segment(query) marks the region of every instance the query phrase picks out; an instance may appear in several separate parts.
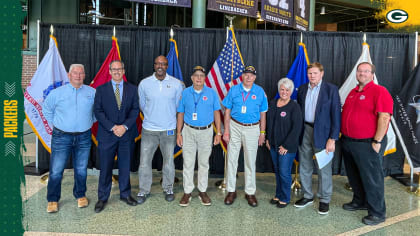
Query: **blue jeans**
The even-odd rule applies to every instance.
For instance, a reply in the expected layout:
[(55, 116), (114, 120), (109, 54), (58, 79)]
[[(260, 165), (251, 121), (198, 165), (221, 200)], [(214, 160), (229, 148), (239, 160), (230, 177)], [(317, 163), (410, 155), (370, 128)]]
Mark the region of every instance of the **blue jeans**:
[(293, 164), (293, 160), (296, 158), (296, 153), (288, 153), (284, 155), (279, 154), (278, 148), (271, 147), (270, 151), (272, 159), (275, 172), (276, 180), (276, 192), (275, 197), (279, 199), (280, 201), (288, 203), (290, 202), (291, 189), (291, 185), (292, 181), (291, 172)]
[(87, 131), (77, 135), (70, 134), (62, 132), (54, 128), (53, 131), (51, 143), (51, 154), (47, 192), (47, 198), (48, 202), (58, 202), (61, 195), (61, 183), (64, 169), (69, 158), (70, 154), (72, 154), (74, 173), (74, 181), (73, 196), (77, 199), (85, 196), (86, 188), (87, 167), (91, 145), (91, 133), (90, 129)]

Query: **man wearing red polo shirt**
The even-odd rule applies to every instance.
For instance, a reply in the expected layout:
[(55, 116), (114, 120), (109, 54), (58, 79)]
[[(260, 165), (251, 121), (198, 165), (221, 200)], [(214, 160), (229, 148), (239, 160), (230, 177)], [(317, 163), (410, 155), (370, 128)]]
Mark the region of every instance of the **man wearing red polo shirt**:
[(362, 222), (368, 225), (375, 225), (385, 221), (386, 213), (386, 209), (384, 197), (384, 177), (382, 165), (382, 157), (387, 143), (386, 134), (391, 116), (393, 111), (393, 100), (387, 89), (373, 82), (375, 70), (375, 66), (367, 62), (363, 62), (358, 65), (357, 70), (356, 77), (359, 83), (349, 94), (343, 107), (341, 125), (343, 157), (349, 182), (353, 190), (353, 198), (351, 202), (343, 205), (343, 209), (348, 211), (363, 210), (368, 210), (368, 215), (363, 218)]

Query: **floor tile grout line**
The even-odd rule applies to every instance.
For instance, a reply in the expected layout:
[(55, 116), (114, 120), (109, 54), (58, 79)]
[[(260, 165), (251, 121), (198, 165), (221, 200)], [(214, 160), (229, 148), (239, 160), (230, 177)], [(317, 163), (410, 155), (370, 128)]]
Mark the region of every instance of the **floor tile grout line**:
[(337, 235), (338, 236), (360, 235), (368, 233), (373, 231), (379, 229), (398, 223), (415, 217), (420, 216), (420, 209), (416, 209), (409, 212), (389, 218), (385, 222), (375, 226), (366, 226), (342, 233)]

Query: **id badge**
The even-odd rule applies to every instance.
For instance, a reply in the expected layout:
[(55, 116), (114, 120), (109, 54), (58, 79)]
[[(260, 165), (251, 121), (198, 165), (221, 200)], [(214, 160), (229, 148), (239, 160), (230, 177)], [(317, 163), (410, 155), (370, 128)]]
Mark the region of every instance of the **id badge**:
[(174, 130), (167, 130), (167, 136), (173, 136), (174, 134)]
[(246, 106), (242, 106), (241, 111), (241, 113), (244, 113), (242, 114), (246, 113)]
[(197, 113), (192, 113), (192, 120), (197, 120)]

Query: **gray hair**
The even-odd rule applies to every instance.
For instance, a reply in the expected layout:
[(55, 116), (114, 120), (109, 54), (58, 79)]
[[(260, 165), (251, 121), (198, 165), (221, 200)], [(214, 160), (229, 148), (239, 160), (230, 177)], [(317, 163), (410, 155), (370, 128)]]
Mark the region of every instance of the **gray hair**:
[(294, 88), (294, 84), (293, 81), (288, 78), (285, 77), (285, 78), (280, 79), (278, 82), (278, 91), (280, 91), (281, 84), (282, 86), (283, 84), (285, 88), (293, 92)]
[(115, 62), (120, 62), (122, 66), (123, 70), (124, 68), (124, 63), (120, 60), (114, 60), (112, 61), (111, 61), (109, 65), (109, 69), (111, 69), (112, 64)]
[(84, 65), (82, 64), (71, 64), (69, 68), (69, 74), (71, 72), (73, 68), (77, 67), (81, 67), (84, 71)]

